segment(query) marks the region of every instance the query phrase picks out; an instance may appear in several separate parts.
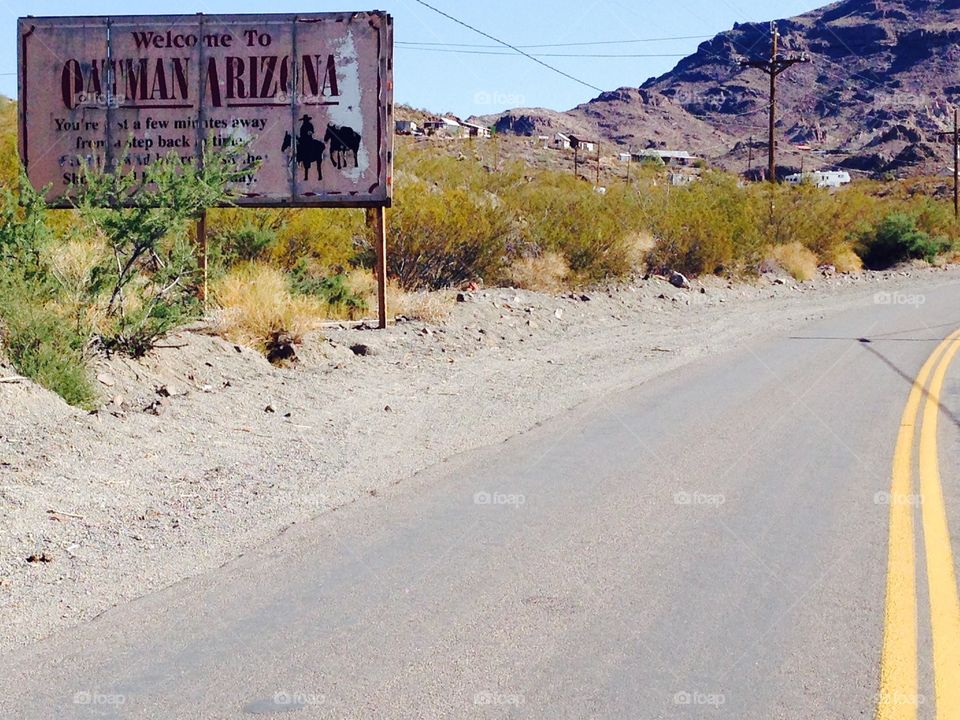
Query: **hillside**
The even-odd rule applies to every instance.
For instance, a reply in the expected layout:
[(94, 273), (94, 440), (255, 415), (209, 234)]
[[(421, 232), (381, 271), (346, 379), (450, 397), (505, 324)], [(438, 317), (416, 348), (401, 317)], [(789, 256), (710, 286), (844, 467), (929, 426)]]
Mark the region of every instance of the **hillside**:
[[(783, 54), (806, 53), (812, 62), (793, 67), (780, 77), (779, 128), (781, 135), (781, 164), (788, 166), (841, 166), (860, 173), (910, 175), (943, 173), (952, 168), (949, 145), (938, 138), (938, 133), (952, 127), (952, 108), (960, 99), (960, 2), (956, 0), (845, 0), (794, 18), (778, 20)], [(740, 172), (747, 169), (750, 137), (754, 137), (754, 166), (764, 163), (768, 78), (761, 70), (740, 67), (741, 58), (768, 56), (770, 35), (769, 23), (741, 24), (701, 44), (696, 53), (680, 61), (674, 69), (637, 87), (610, 91), (565, 113), (523, 108), (481, 118), (501, 131), (527, 135), (565, 130), (598, 136), (630, 148), (656, 147), (693, 150), (726, 168)], [(808, 145), (811, 150), (799, 151), (797, 145)]]

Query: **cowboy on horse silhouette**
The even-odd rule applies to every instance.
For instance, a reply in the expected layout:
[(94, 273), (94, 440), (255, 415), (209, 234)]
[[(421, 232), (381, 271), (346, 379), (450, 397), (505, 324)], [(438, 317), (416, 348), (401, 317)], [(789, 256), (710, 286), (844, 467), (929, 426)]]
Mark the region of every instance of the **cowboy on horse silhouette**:
[[(304, 115), (301, 119), (301, 124), (295, 146), (295, 162), (304, 166), (304, 181), (308, 180), (310, 167), (315, 162), (317, 166), (319, 180), (323, 180), (322, 167), (322, 162), (326, 145), (314, 137), (315, 129), (310, 116)], [(292, 135), (286, 132), (281, 151), (287, 151), (293, 143)]]

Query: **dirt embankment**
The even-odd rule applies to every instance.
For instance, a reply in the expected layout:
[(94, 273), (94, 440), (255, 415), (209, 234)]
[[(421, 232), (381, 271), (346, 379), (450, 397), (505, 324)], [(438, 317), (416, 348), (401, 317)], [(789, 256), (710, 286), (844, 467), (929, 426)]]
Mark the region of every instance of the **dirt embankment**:
[[(873, 295), (960, 279), (960, 269), (823, 277), (805, 284), (768, 276), (751, 285), (730, 285), (715, 278), (682, 291), (657, 278), (561, 297), (503, 289), (467, 293), (441, 325), (401, 321), (385, 332), (334, 325), (301, 346), (296, 366), (277, 369), (253, 351), (205, 334), (202, 328), (181, 332), (142, 361), (102, 359), (95, 370), (106, 404), (96, 413), (79, 412), (29, 382), (0, 382), (0, 650), (35, 640), (117, 604), (219, 565), (299, 522), (372, 494), (458, 452), (501, 441), (582, 402), (737, 345), (742, 339), (797, 326), (827, 311), (873, 301)], [(14, 374), (9, 366), (0, 365), (0, 379)]]

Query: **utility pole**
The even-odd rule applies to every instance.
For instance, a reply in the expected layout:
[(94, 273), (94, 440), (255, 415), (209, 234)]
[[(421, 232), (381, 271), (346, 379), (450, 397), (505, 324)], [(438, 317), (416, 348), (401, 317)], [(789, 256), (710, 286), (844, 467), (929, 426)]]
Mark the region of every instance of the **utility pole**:
[(596, 165), (596, 186), (599, 187), (601, 183), (601, 160), (600, 147), (600, 143), (598, 140), (597, 144)]
[(953, 166), (954, 188), (954, 204), (955, 218), (960, 219), (960, 117), (958, 117), (958, 111), (955, 107), (954, 112), (954, 128), (952, 132), (943, 132), (939, 134), (941, 138), (945, 136), (952, 136), (953, 144)]
[(776, 82), (779, 75), (789, 68), (796, 64), (809, 62), (805, 55), (798, 57), (780, 58), (779, 53), (779, 33), (775, 21), (771, 26), (771, 51), (769, 60), (754, 59), (742, 60), (740, 64), (744, 67), (751, 67), (761, 69), (770, 76), (770, 87), (768, 167), (769, 181), (776, 183), (776, 100), (777, 86)]
[(753, 157), (754, 137), (751, 135), (749, 139), (748, 154), (748, 179), (752, 173)]

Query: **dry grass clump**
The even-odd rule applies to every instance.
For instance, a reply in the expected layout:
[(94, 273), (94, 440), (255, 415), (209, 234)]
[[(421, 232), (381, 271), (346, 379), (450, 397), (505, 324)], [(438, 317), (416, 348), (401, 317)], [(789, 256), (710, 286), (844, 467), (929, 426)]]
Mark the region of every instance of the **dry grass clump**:
[[(441, 291), (408, 291), (403, 289), (397, 281), (390, 279), (387, 286), (386, 300), (388, 317), (393, 318), (398, 316), (433, 324), (439, 323), (448, 317), (453, 300), (450, 293)], [(369, 269), (357, 268), (347, 275), (347, 284), (353, 293), (365, 300), (371, 314), (375, 314), (378, 302), (377, 295), (377, 279), (375, 273)]]
[(863, 267), (863, 262), (853, 249), (846, 245), (835, 248), (829, 259), (839, 273), (856, 273), (862, 271)]
[(799, 281), (807, 281), (816, 275), (818, 264), (816, 255), (799, 242), (792, 242), (783, 245), (779, 245), (772, 248), (770, 255), (782, 268)]
[(570, 274), (570, 267), (564, 255), (555, 251), (548, 251), (538, 256), (519, 258), (512, 263), (509, 270), (509, 284), (519, 288), (533, 291), (549, 293), (560, 293), (565, 287)]
[[(403, 290), (397, 283), (389, 282), (387, 289), (387, 303), (388, 317), (402, 316), (412, 320), (418, 320), (426, 323), (435, 324), (442, 322), (449, 315), (453, 301), (449, 293), (442, 292), (416, 291), (412, 292)], [(373, 307), (377, 306), (374, 300)]]
[(295, 342), (301, 340), (306, 333), (318, 327), (327, 316), (328, 305), (313, 297), (292, 295), (283, 272), (258, 262), (237, 266), (217, 282), (213, 289), (213, 297), (220, 309), (214, 316), (215, 332), (237, 343), (265, 350), (267, 340), (276, 333), (283, 332), (290, 334)]

